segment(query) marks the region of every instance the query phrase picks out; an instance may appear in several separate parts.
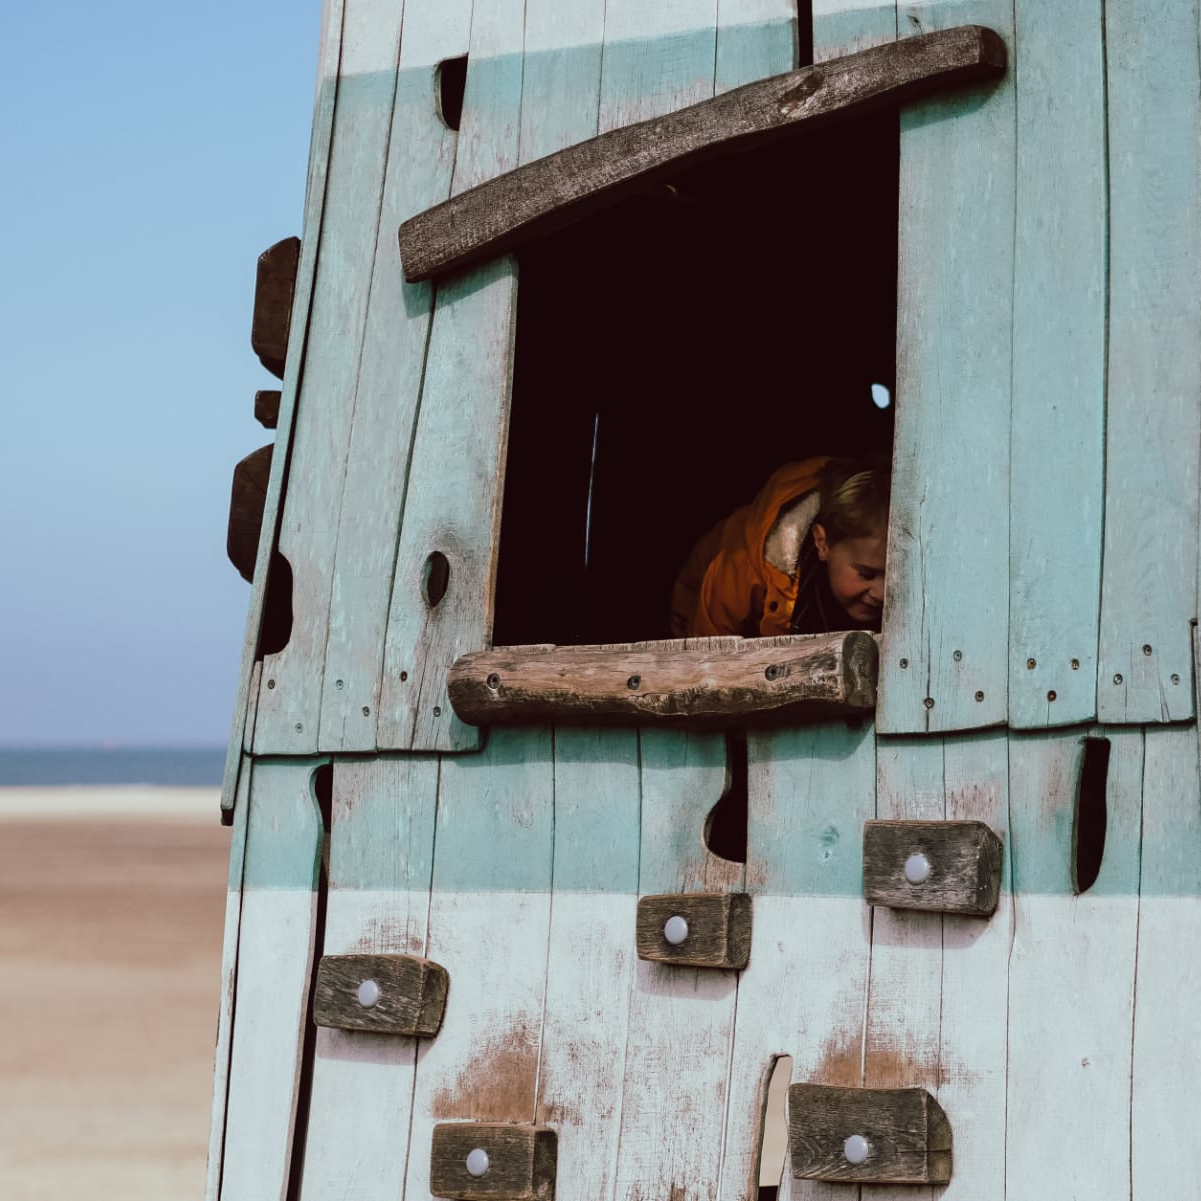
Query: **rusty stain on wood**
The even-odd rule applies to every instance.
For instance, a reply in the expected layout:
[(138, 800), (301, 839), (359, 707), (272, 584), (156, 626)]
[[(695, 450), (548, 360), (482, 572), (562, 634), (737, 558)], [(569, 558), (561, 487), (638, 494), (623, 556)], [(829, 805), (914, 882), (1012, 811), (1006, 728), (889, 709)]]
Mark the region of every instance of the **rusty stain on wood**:
[(437, 1119), (465, 1119), (480, 1122), (527, 1122), (530, 1111), (530, 1099), (535, 1095), (538, 1061), (538, 1035), (519, 1025), (484, 1044), (461, 1073), (434, 1094), (431, 1103), (431, 1112)]

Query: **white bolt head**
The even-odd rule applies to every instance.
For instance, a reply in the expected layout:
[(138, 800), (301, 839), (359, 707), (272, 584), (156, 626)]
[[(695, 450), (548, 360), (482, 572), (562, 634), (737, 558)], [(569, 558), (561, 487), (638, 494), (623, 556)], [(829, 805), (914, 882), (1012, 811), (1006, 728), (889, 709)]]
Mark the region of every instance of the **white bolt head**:
[(489, 1158), (485, 1150), (477, 1147), (470, 1152), (466, 1159), (466, 1167), (469, 1174), (474, 1177), (482, 1177), (488, 1172), (490, 1164)]
[(866, 1161), (870, 1152), (870, 1147), (866, 1138), (858, 1133), (845, 1139), (843, 1148), (844, 1156), (848, 1163), (854, 1166), (860, 1165)]
[(931, 874), (931, 864), (925, 855), (919, 852), (914, 852), (906, 859), (903, 870), (906, 881), (911, 884), (916, 885), (926, 882)]
[(689, 935), (689, 927), (685, 918), (680, 915), (674, 915), (668, 919), (664, 926), (663, 933), (667, 942), (674, 946), (682, 944)]
[(365, 1008), (371, 1008), (377, 1004), (381, 995), (380, 985), (373, 979), (366, 979), (360, 983), (357, 992), (357, 998), (360, 1005)]

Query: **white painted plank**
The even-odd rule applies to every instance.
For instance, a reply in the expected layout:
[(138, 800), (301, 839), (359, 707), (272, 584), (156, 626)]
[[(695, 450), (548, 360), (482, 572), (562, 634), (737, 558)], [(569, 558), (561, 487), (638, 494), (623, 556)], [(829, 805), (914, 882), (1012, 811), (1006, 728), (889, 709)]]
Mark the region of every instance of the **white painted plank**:
[(288, 486), (279, 527), (279, 551), (292, 567), (292, 635), (283, 650), (264, 657), (255, 739), (256, 754), (299, 754), (316, 752), (336, 540), (350, 433), (350, 421), (363, 344), (366, 310), (373, 270), (396, 81), (402, 0), (346, 0), (336, 102), (312, 308), (304, 344), (304, 366), (289, 460)]
[(1142, 1198), (1201, 1195), (1201, 1168), (1194, 1153), (1181, 1154), (1181, 1138), (1191, 1139), (1191, 1115), (1196, 1112), (1197, 1083), (1201, 1076), (1201, 1010), (1190, 1001), (1201, 992), (1201, 811), (1195, 731), (1185, 727), (1153, 728), (1146, 730), (1142, 820), (1142, 853), (1136, 966), (1131, 1129), (1132, 1197)]
[[(1015, 145), (1014, 83), (1011, 71), (999, 84), (907, 107), (901, 117), (897, 407), (893, 489), (878, 728), (885, 733), (973, 729), (1006, 721), (1008, 660), (1010, 391)], [(1009, 0), (935, 1), (898, 6), (899, 31), (904, 37), (969, 22), (986, 25), (1011, 42), (1014, 16)]]
[(813, 56), (816, 63), (895, 40), (897, 36), (897, 11), (895, 3), (884, 4), (877, 0), (812, 0), (813, 42)]
[[(870, 948), (870, 911), (862, 900), (862, 823), (875, 812), (875, 737), (870, 725), (857, 731), (841, 723), (750, 736), (747, 887), (754, 895), (752, 954), (738, 985), (737, 1018), (721, 1201), (753, 1197), (759, 1176), (760, 1114), (771, 1059), (778, 1054), (792, 1056), (792, 1081), (857, 1086), (862, 1084), (863, 1019)], [(780, 1197), (795, 1201), (825, 1201), (856, 1196), (858, 1189), (793, 1178), (786, 1160)]]
[(438, 1036), (423, 1046), (417, 1067), (405, 1197), (428, 1197), (432, 1126), (452, 1120), (530, 1122), (534, 1119), (546, 981), (553, 843), (553, 761), (549, 730), (493, 731), (482, 754), (442, 758), (427, 955), (445, 967), (451, 977), (445, 1017)]
[(323, 825), (313, 791), (314, 762), (256, 762), (249, 796), (222, 1183), (220, 1201), (282, 1201), (286, 1194), (297, 1103), (297, 1090), (306, 1025)]
[[(1010, 1044), (1006, 1175), (1009, 1201), (1038, 1201), (1051, 1196), (1068, 1201), (1127, 1201), (1130, 1195), (1130, 1090), (1143, 762), (1142, 731), (1104, 731), (1111, 740), (1105, 849), (1100, 875), (1090, 890), (1077, 898), (1071, 891), (1072, 818), (1082, 759), (1082, 730), (1043, 735), (1011, 736), (1012, 858), (1014, 877), (1014, 937), (1010, 966), (1009, 1015)], [(1065, 1154), (1064, 1137), (1085, 1132), (1084, 1145)]]
[(1102, 0), (1067, 0), (1051, 8), (1037, 0), (1018, 0), (1015, 12), (1021, 47), (1013, 66), (1019, 91), (1017, 114), (1017, 220), (1015, 237), (1010, 590), (1009, 715), (1014, 728), (1033, 728), (1087, 722), (1096, 714), (1096, 675), (1104, 490), (1107, 216), (1104, 42)]
[[(425, 955), (433, 858), (438, 769), (436, 758), (415, 756), (402, 759), (340, 760), (334, 765), (329, 881), (323, 954), (386, 953)], [(413, 1039), (323, 1028), (317, 1029), (301, 1192), (302, 1201), (327, 1201), (353, 1196), (358, 1201), (394, 1201), (403, 1195), (406, 1161), (398, 1149), (407, 1145), (418, 1043)]]
[(301, 353), (309, 316), (324, 206), (342, 30), (344, 0), (324, 0), (314, 111), (303, 222), (303, 236), (291, 317), (289, 346), (292, 350), (285, 367), (275, 445), (264, 510), (243, 647), (242, 659), (223, 780), (221, 805), (224, 812), (233, 809), (241, 760), (241, 750), (247, 738), (247, 717), (251, 688), (258, 686), (253, 676), (264, 606), (268, 564), (275, 541), (275, 534), (300, 375)]
[(228, 1094), (243, 879), (252, 764), (248, 759), (238, 775), (238, 789), (231, 830), (230, 857), (224, 924), (220, 1001), (214, 1061), (213, 1093), (205, 1195), (205, 1201), (217, 1201), (220, 1188)]
[(362, 352), (354, 394), (344, 487), (340, 503), (322, 691), (319, 745), (325, 750), (375, 750), (384, 646), (396, 550), (433, 305), (433, 286), (405, 283), (396, 242), (399, 223), (449, 196), (457, 135), (447, 127), (436, 109), (436, 64), (467, 52), (472, 0), (406, 0), (385, 179), (366, 309)]
[[(517, 267), (510, 255), (442, 283), (437, 295), (390, 606), (377, 737), (380, 747), (466, 751), (480, 746), (480, 731), (458, 721), (446, 697), (445, 675), (456, 656), (489, 644), (511, 385)], [(468, 71), (452, 191), (459, 193), (518, 165), (525, 10), (521, 0), (476, 0), (472, 19)], [(450, 571), (448, 589), (439, 604), (430, 607), (424, 589), (429, 556), (436, 551), (447, 557)]]

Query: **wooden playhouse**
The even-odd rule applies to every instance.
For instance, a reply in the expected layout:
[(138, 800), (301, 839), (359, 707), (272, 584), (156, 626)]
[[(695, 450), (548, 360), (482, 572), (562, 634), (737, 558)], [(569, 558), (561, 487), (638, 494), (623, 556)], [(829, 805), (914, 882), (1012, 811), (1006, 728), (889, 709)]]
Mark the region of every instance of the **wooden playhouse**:
[[(757, 1196), (772, 1073), (790, 1082), (782, 1197), (1201, 1199), (1196, 1113), (1201, 1066), (1201, 817), (1195, 679), (1201, 432), (1201, 83), (1198, 0), (812, 0), (326, 0), (303, 234), (261, 260), (255, 346), (283, 382), (259, 407), (277, 431), (262, 511), (230, 526), (254, 589), (223, 802), (233, 838), (208, 1194), (211, 1201), (558, 1198), (562, 1201), (739, 1201)], [(894, 469), (884, 633), (662, 642), (667, 589), (691, 540), (789, 457), (859, 446), (891, 449)]]

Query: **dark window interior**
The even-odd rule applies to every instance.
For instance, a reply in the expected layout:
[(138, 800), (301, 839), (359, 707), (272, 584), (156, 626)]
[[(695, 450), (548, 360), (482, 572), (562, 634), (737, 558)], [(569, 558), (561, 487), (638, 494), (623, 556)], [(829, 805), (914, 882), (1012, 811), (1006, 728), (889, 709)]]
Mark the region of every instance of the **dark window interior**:
[(494, 619), (493, 644), (626, 642), (667, 637), (668, 600), (675, 574), (698, 537), (755, 494), (771, 471), (786, 461), (821, 453), (850, 454), (891, 450), (893, 410), (873, 403), (872, 384), (895, 390), (898, 128), (894, 112), (775, 142), (765, 148), (701, 165), (521, 252), (514, 383)]

